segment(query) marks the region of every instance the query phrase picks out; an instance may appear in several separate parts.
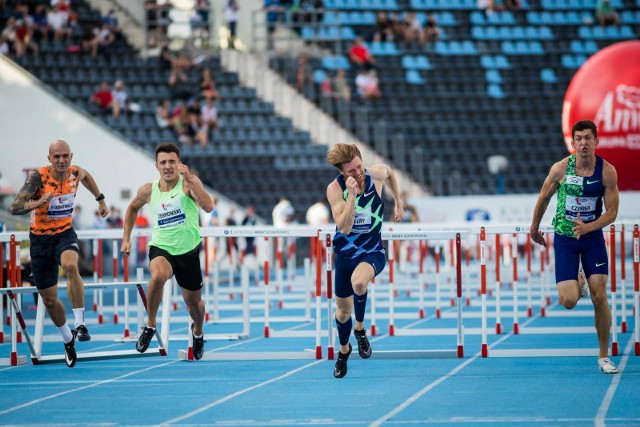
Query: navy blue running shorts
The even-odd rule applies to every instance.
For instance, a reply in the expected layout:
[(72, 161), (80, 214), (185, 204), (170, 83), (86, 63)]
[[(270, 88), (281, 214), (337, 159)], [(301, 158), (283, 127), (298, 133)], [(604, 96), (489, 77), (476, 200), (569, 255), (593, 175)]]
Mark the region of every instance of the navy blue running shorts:
[(200, 262), (200, 255), (201, 244), (192, 250), (180, 255), (170, 255), (167, 251), (155, 246), (149, 246), (149, 258), (150, 262), (155, 258), (160, 256), (164, 258), (170, 263), (177, 282), (179, 286), (187, 290), (193, 291), (197, 291), (201, 289), (203, 284), (203, 280)]
[(580, 262), (587, 278), (594, 274), (608, 275), (608, 259), (606, 247), (602, 231), (596, 231), (582, 236), (578, 239), (557, 234), (554, 237), (555, 267), (556, 283), (568, 280), (576, 280)]
[(346, 298), (355, 295), (351, 281), (351, 276), (359, 264), (365, 262), (373, 266), (375, 272), (374, 277), (382, 272), (386, 264), (386, 258), (384, 252), (377, 252), (370, 254), (366, 254), (355, 259), (351, 259), (344, 257), (340, 254), (336, 254), (334, 267), (335, 271), (335, 283), (334, 292), (337, 297)]
[(29, 233), (30, 245), (31, 269), (36, 289), (46, 289), (51, 287), (57, 285), (62, 253), (67, 250), (71, 250), (79, 253), (79, 247), (77, 235), (72, 227), (58, 234), (52, 235), (37, 235)]

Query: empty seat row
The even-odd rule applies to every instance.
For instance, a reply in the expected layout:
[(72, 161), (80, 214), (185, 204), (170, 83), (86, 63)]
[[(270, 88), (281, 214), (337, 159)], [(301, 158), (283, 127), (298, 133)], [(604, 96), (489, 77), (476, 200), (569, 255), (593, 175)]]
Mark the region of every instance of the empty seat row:
[(549, 26), (528, 26), (524, 27), (520, 26), (503, 26), (499, 27), (493, 26), (474, 26), (471, 30), (471, 36), (476, 39), (485, 40), (550, 40), (554, 39), (554, 34)]

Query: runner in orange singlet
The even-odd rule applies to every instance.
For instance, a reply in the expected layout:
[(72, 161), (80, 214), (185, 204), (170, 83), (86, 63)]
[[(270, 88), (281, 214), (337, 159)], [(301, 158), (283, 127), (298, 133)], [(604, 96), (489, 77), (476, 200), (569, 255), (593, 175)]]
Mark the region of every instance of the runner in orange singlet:
[[(108, 216), (109, 210), (95, 180), (87, 171), (76, 165), (70, 165), (73, 155), (68, 144), (62, 140), (56, 140), (50, 145), (48, 159), (51, 164), (31, 172), (11, 205), (10, 211), (11, 215), (21, 215), (33, 212), (30, 231), (30, 249), (32, 269), (35, 284), (51, 319), (62, 335), (65, 346), (65, 361), (70, 368), (76, 363), (75, 338), (81, 341), (89, 341), (90, 337), (84, 319), (84, 293), (83, 282), (78, 270), (79, 250), (77, 235), (72, 227), (72, 218), (75, 196), (80, 182), (97, 198), (99, 214), (103, 217)], [(58, 296), (58, 265), (63, 268), (68, 283), (67, 292), (75, 317), (75, 330), (71, 330), (67, 324), (64, 306)]]

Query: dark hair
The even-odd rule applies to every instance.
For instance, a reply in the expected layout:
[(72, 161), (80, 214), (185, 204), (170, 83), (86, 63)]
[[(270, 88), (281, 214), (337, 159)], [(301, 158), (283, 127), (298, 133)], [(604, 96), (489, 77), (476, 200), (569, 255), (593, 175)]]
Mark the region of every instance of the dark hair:
[(574, 137), (576, 132), (586, 130), (591, 130), (594, 136), (594, 138), (598, 138), (597, 131), (597, 127), (595, 123), (593, 121), (589, 120), (581, 120), (574, 124), (572, 128), (572, 140)]
[(178, 157), (179, 160), (180, 156), (180, 152), (179, 148), (175, 144), (168, 142), (164, 142), (157, 146), (156, 150), (155, 151), (155, 158), (157, 162), (158, 154), (161, 153), (175, 153)]

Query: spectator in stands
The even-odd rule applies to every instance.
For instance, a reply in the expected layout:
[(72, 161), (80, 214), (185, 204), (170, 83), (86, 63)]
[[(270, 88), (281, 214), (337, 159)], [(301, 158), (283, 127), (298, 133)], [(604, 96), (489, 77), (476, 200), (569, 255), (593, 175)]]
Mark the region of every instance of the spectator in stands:
[(615, 25), (619, 25), (619, 20), (618, 15), (615, 10), (610, 0), (598, 0), (597, 6), (595, 11), (597, 20), (600, 26)]
[(333, 87), (334, 93), (337, 99), (341, 99), (347, 102), (351, 102), (351, 89), (348, 83), (346, 76), (346, 71), (343, 69), (338, 69), (334, 78)]
[(226, 0), (223, 10), (229, 33), (228, 40), (228, 47), (231, 49), (235, 49), (235, 43), (237, 31), (237, 24), (238, 14), (239, 8), (237, 0)]
[(362, 69), (369, 70), (374, 68), (375, 58), (371, 54), (368, 48), (365, 46), (361, 37), (356, 37), (354, 43), (351, 47), (349, 51), (349, 59), (358, 69)]
[(102, 23), (106, 25), (115, 38), (119, 37), (121, 33), (121, 29), (119, 26), (119, 22), (118, 17), (114, 9), (110, 9), (106, 15), (102, 19)]
[(107, 82), (103, 81), (97, 91), (93, 93), (89, 99), (90, 102), (98, 105), (100, 112), (105, 113), (112, 112), (113, 114), (114, 108), (113, 104), (114, 100), (112, 92)]
[(379, 88), (379, 83), (376, 71), (372, 70), (367, 71), (363, 69), (361, 69), (355, 81), (358, 93), (364, 101), (370, 101), (374, 102), (380, 99), (382, 94)]
[(376, 21), (374, 27), (373, 41), (394, 41), (394, 30), (392, 22), (389, 20), (386, 12), (378, 12), (376, 16)]
[(326, 73), (321, 83), (320, 84), (320, 88), (322, 97), (327, 98), (333, 98), (335, 97), (335, 93), (334, 93), (332, 81), (330, 75)]
[(0, 55), (3, 55), (8, 56), (10, 53), (11, 49), (9, 40), (3, 30), (3, 33), (0, 33)]
[(109, 47), (115, 40), (115, 36), (112, 32), (107, 24), (103, 23), (99, 27), (95, 27), (92, 31), (92, 37), (83, 42), (83, 49), (90, 51), (91, 57), (96, 58), (99, 53), (103, 54), (107, 53)]
[(158, 58), (160, 69), (164, 71), (171, 70), (173, 62), (173, 56), (171, 51), (165, 42), (161, 48)]
[(69, 24), (69, 10), (65, 8), (64, 3), (57, 3), (54, 5), (52, 1), (53, 8), (49, 10), (47, 17), (47, 21), (53, 32), (55, 40), (62, 40), (63, 38), (70, 39), (72, 35), (72, 30)]
[(213, 130), (217, 128), (218, 124), (218, 114), (216, 106), (213, 98), (207, 97), (205, 99), (205, 103), (201, 107), (200, 114), (201, 122), (206, 125), (210, 135)]
[(161, 128), (167, 128), (171, 127), (171, 123), (170, 102), (168, 98), (160, 99), (156, 108), (155, 116), (157, 125)]
[(15, 36), (16, 17), (9, 17), (7, 20), (0, 36), (2, 40), (4, 46), (3, 51), (8, 55), (13, 52), (15, 52)]
[(38, 41), (44, 38), (48, 39), (54, 36), (53, 31), (47, 21), (48, 9), (46, 5), (42, 4), (38, 4), (31, 15), (31, 23), (33, 34), (34, 40)]
[(172, 59), (171, 66), (171, 70), (168, 82), (169, 86), (175, 86), (178, 80), (184, 83), (188, 82), (187, 72), (191, 66), (191, 62), (183, 51), (180, 51), (176, 57)]
[(431, 13), (427, 16), (427, 20), (425, 24), (424, 31), (424, 40), (431, 42), (435, 42), (439, 40), (441, 36), (441, 30), (437, 23), (437, 20), (435, 14)]
[(215, 100), (219, 99), (219, 92), (216, 88), (216, 84), (213, 75), (213, 70), (210, 68), (203, 68), (202, 71), (200, 84), (201, 96), (205, 98), (211, 98)]
[(307, 87), (311, 84), (312, 80), (312, 74), (306, 56), (300, 55), (297, 60), (297, 63), (295, 77), (295, 85), (296, 89), (300, 92), (304, 92)]
[(130, 100), (123, 81), (118, 79), (114, 84), (112, 91), (113, 103), (113, 113), (114, 117), (118, 118), (123, 112), (128, 114), (129, 110)]
[(264, 0), (263, 9), (266, 13), (267, 30), (268, 44), (267, 46), (269, 49), (273, 49), (274, 45), (273, 37), (276, 29), (277, 22), (281, 20), (281, 16), (285, 10), (285, 9), (280, 0)]
[(401, 25), (404, 31), (404, 39), (408, 47), (413, 46), (424, 46), (425, 42), (425, 35), (424, 30), (422, 24), (413, 11), (408, 11), (405, 16), (401, 23)]
[(23, 57), (26, 53), (30, 49), (35, 56), (39, 53), (39, 48), (37, 44), (33, 41), (31, 29), (27, 25), (23, 19), (17, 19), (16, 22), (14, 31), (15, 35), (14, 42), (14, 46), (17, 58)]

